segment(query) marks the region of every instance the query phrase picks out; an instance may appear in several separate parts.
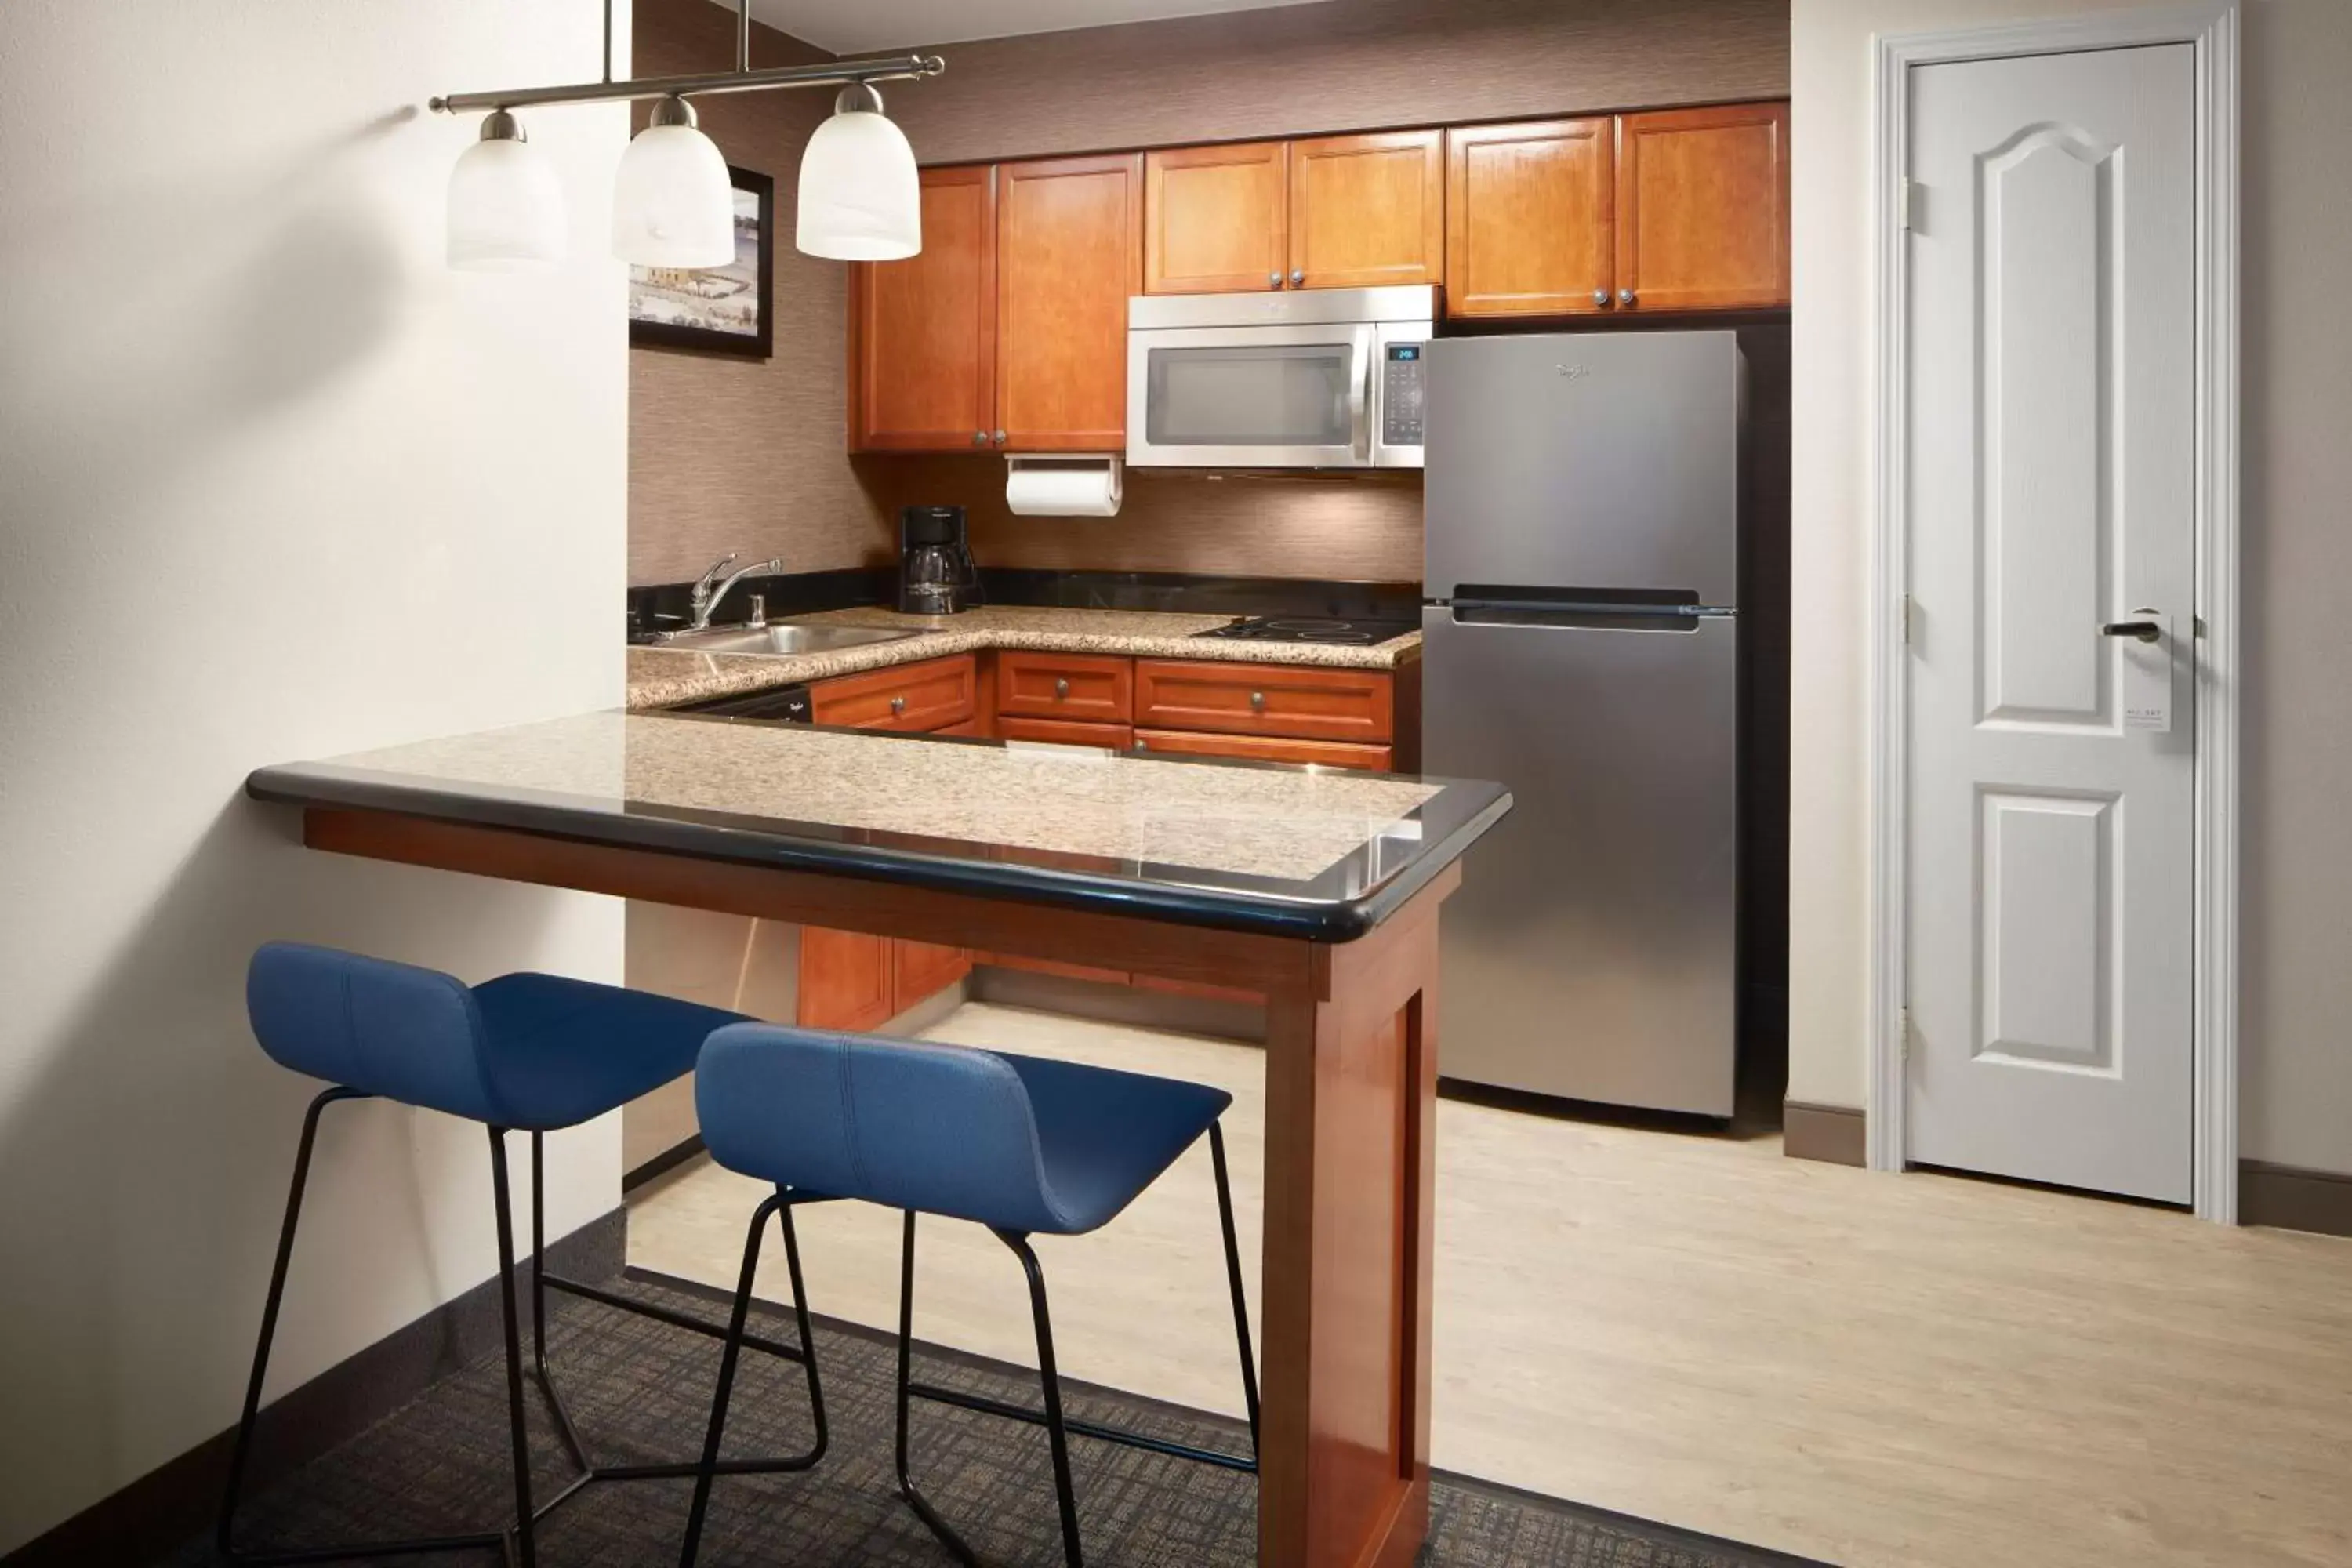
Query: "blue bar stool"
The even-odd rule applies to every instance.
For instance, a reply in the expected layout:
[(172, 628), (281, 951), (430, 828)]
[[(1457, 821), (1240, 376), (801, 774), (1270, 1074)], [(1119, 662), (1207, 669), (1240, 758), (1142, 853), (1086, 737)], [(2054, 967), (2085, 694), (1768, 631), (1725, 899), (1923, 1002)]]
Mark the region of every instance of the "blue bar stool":
[[(705, 1036), (741, 1016), (626, 989), (535, 973), (511, 973), (472, 988), (438, 972), (315, 946), (271, 942), (257, 951), (247, 973), (247, 1007), (260, 1046), (281, 1065), (330, 1083), (307, 1111), (215, 1538), (222, 1557), (239, 1563), (292, 1563), (485, 1548), (506, 1553), (509, 1538), (524, 1568), (535, 1563), (535, 1523), (591, 1482), (708, 1476), (709, 1465), (692, 1463), (593, 1465), (551, 1376), (545, 1352), (545, 1290), (550, 1287), (718, 1338), (719, 1326), (544, 1271), (543, 1133), (590, 1121), (691, 1069)], [(330, 1103), (370, 1097), (430, 1109), (486, 1124), (490, 1144), (516, 1508), (510, 1528), (423, 1539), (247, 1552), (233, 1545), (233, 1529), (320, 1115)], [(533, 1373), (578, 1474), (558, 1495), (534, 1509), (529, 1468), (505, 1134), (511, 1129), (530, 1132), (533, 1191), (530, 1277)], [(806, 1470), (824, 1456), (825, 1418), (790, 1208), (779, 1205), (799, 1321), (799, 1346), (730, 1334), (729, 1357), (743, 1343), (803, 1365), (815, 1429), (813, 1448), (792, 1458), (730, 1461), (730, 1473)]]
[[(952, 1047), (744, 1023), (719, 1029), (704, 1047), (697, 1068), (697, 1102), (706, 1146), (719, 1164), (778, 1186), (753, 1216), (681, 1557), (685, 1568), (695, 1563), (749, 1302), (760, 1239), (770, 1210), (814, 1195), (861, 1199), (905, 1210), (897, 1375), (896, 1466), (902, 1496), (932, 1533), (964, 1564), (981, 1561), (919, 1492), (908, 1471), (909, 1396), (1044, 1426), (1048, 1431), (1066, 1563), (1084, 1563), (1066, 1444), (1070, 1432), (1244, 1471), (1256, 1470), (1258, 1392), (1220, 1119), (1232, 1097), (1213, 1088), (1094, 1067)], [(1211, 1142), (1227, 1274), (1253, 1445), (1247, 1458), (1064, 1416), (1044, 1277), (1028, 1237), (1091, 1233), (1120, 1213), (1205, 1132)], [(1040, 1363), (1044, 1412), (910, 1381), (916, 1220), (920, 1212), (984, 1224), (1022, 1260), (1027, 1279)]]

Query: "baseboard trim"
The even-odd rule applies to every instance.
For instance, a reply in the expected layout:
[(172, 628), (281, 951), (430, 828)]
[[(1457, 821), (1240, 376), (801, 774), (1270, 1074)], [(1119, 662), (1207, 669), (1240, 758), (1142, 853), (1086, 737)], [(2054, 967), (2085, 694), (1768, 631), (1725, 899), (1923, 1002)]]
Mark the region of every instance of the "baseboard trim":
[[(425, 1393), (437, 1379), (499, 1349), (504, 1338), (496, 1279), (488, 1280), (361, 1351), (264, 1407), (257, 1420), (246, 1490), (252, 1496), (317, 1455), (339, 1446)], [(5, 1568), (87, 1568), (90, 1564), (153, 1562), (214, 1527), (236, 1436), (234, 1424), (0, 1559)], [(626, 1212), (617, 1207), (548, 1247), (548, 1266), (556, 1272), (589, 1279), (610, 1279), (626, 1264)]]
[(2336, 1237), (2352, 1237), (2352, 1176), (2247, 1159), (2240, 1160), (2239, 1219), (2242, 1224), (2297, 1230)]
[(1866, 1118), (1860, 1109), (1822, 1106), (1788, 1100), (1783, 1106), (1783, 1141), (1785, 1156), (1856, 1167), (1866, 1166)]
[(707, 1146), (700, 1133), (697, 1132), (666, 1151), (647, 1160), (623, 1175), (622, 1190), (625, 1196), (704, 1153)]

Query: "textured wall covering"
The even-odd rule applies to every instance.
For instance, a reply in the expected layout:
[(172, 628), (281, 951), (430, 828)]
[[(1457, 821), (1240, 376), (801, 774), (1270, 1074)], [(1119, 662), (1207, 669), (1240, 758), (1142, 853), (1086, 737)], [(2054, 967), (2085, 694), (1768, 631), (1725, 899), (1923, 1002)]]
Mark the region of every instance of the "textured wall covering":
[[(775, 355), (766, 362), (666, 349), (633, 348), (630, 353), (630, 580), (634, 584), (691, 579), (720, 553), (740, 549), (747, 560), (777, 553), (793, 572), (855, 564), (880, 547), (878, 526), (845, 459), (845, 268), (802, 256), (793, 246), (795, 179), (803, 146), (833, 101), (826, 90), (805, 90), (704, 98), (697, 106), (701, 124), (735, 164), (772, 175), (776, 196)], [(660, 75), (730, 68), (734, 56), (734, 18), (707, 0), (638, 0), (635, 55), (639, 75)], [(778, 32), (755, 26), (754, 64), (763, 66), (805, 63), (832, 58)]]
[[(950, 46), (947, 75), (887, 95), (926, 163), (1777, 95), (1788, 89), (1788, 25), (1785, 0), (1335, 0), (1323, 4)], [(1012, 519), (1003, 512), (1001, 461), (844, 457), (842, 269), (793, 258), (787, 237), (779, 247), (777, 361), (762, 367), (637, 350), (633, 356), (631, 581), (642, 584), (689, 577), (725, 548), (781, 554), (793, 571), (851, 565), (893, 552), (887, 510), (903, 500), (956, 501), (972, 509), (978, 553), (986, 564), (1412, 579), (1420, 573), (1420, 492), (1414, 481), (1131, 478), (1123, 516), (1106, 521)], [(775, 174), (788, 232), (791, 177), (818, 102), (778, 96), (709, 102), (704, 122), (736, 161)], [(730, 48), (729, 16), (706, 0), (637, 0), (637, 52), (649, 70), (723, 64)], [(762, 30), (755, 50), (762, 61), (807, 58), (808, 47)]]

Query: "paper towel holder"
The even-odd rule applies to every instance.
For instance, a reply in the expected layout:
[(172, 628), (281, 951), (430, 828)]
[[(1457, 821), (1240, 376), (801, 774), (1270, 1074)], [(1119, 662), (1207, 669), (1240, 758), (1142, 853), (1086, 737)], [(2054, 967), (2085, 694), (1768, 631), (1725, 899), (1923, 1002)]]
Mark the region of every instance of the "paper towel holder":
[[(1115, 517), (1122, 505), (1124, 462), (1118, 454), (1078, 453), (1007, 454), (1007, 506), (1015, 515)], [(1040, 476), (1071, 474), (1100, 480), (1100, 489), (1088, 483), (1084, 499), (1069, 504), (1059, 498), (1024, 498), (1021, 492), (1032, 488), (1022, 483), (1024, 473)]]

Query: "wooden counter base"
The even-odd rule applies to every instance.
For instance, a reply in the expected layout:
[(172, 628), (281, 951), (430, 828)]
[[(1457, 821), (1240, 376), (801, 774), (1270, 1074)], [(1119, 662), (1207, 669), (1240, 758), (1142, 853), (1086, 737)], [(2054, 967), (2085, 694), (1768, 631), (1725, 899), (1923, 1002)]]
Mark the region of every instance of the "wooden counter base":
[(1267, 999), (1265, 1193), (1263, 1272), (1259, 1563), (1286, 1568), (1406, 1568), (1423, 1542), (1428, 1519), (1438, 910), (1461, 879), (1454, 864), (1361, 940), (1339, 944), (1189, 927), (804, 871), (772, 868), (378, 812), (313, 807), (304, 811), (304, 842), (312, 848), (524, 882), (1262, 992)]

